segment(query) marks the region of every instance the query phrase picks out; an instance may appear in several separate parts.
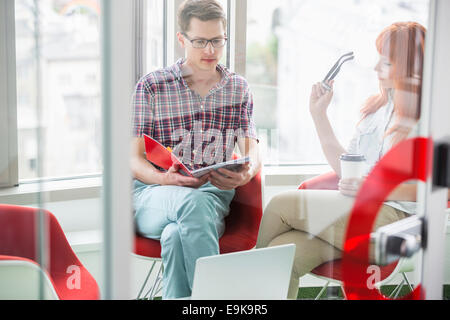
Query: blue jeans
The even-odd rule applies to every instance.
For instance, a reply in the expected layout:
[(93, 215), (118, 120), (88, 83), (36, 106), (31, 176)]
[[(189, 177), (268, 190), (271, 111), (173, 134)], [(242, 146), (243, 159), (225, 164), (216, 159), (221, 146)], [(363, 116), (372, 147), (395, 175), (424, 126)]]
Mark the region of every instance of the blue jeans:
[(197, 258), (219, 254), (219, 248), (218, 239), (223, 235), (225, 228), (224, 218), (229, 214), (229, 206), (234, 196), (234, 190), (228, 191), (221, 190), (208, 183), (197, 189), (174, 186), (146, 185), (135, 179), (133, 197), (135, 213), (135, 220), (137, 232), (143, 236), (149, 238), (159, 240), (162, 247), (161, 256), (164, 269), (163, 278), (163, 299), (186, 297), (191, 295), (195, 265)]

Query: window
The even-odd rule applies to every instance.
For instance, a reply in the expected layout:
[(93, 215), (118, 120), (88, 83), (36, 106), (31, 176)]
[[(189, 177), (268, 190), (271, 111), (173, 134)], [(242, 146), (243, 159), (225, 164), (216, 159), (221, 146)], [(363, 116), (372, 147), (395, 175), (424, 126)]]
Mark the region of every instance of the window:
[(266, 163), (326, 163), (309, 112), (309, 98), (312, 85), (322, 80), (329, 69), (342, 54), (351, 51), (355, 52), (355, 60), (345, 65), (336, 79), (334, 97), (328, 113), (338, 138), (346, 149), (359, 118), (359, 110), (364, 102), (369, 96), (378, 92), (376, 75), (373, 70), (377, 57), (375, 42), (376, 36), (386, 27), (394, 22), (412, 20), (427, 26), (429, 0), (382, 0), (378, 1), (362, 0), (313, 0), (298, 1), (294, 0), (273, 1), (248, 0), (246, 76), (253, 91), (255, 103), (255, 116), (262, 148), (266, 157)]
[[(355, 51), (356, 60), (344, 66), (337, 79), (333, 102), (329, 109), (329, 114), (339, 140), (346, 146), (358, 120), (358, 111), (365, 99), (377, 90), (377, 83), (372, 71), (376, 60), (375, 38), (382, 28), (395, 21), (414, 20), (427, 26), (429, 0), (396, 1), (382, 0), (375, 3), (368, 0), (350, 0), (291, 1), (247, 0), (247, 19), (243, 28), (235, 31), (237, 35), (246, 34), (245, 59), (241, 57), (245, 73), (254, 95), (256, 123), (266, 163), (326, 163), (307, 108), (312, 83), (320, 81), (333, 63), (344, 52)], [(101, 171), (100, 72), (99, 0), (78, 1), (62, 0), (37, 1), (19, 0), (15, 2), (16, 16), (17, 94), (19, 174), (20, 180), (37, 178), (37, 126), (40, 118), (42, 137), (43, 175), (47, 177), (82, 175)], [(145, 0), (146, 14), (143, 74), (148, 73), (164, 66), (164, 58), (168, 56), (175, 58), (165, 63), (170, 66), (178, 57), (176, 51), (167, 43), (173, 42), (175, 22), (176, 9), (157, 0)], [(243, 23), (234, 18), (235, 12), (231, 11), (228, 20), (230, 24)], [(221, 0), (226, 12), (233, 1)], [(227, 54), (221, 62), (228, 65)], [(34, 8), (37, 2), (39, 6), (39, 12)], [(176, 52), (169, 54), (165, 48)], [(233, 46), (227, 50), (237, 50)], [(173, 1), (177, 5), (182, 1)]]
[(100, 38), (99, 23), (100, 5), (98, 0), (79, 1), (59, 0), (40, 1), (19, 0), (15, 2), (16, 28), (17, 86), (19, 180), (38, 178), (37, 164), (38, 143), (37, 126), (41, 123), (42, 171), (39, 177), (58, 177), (90, 174), (101, 172), (101, 124), (100, 115), (101, 111), (100, 90)]

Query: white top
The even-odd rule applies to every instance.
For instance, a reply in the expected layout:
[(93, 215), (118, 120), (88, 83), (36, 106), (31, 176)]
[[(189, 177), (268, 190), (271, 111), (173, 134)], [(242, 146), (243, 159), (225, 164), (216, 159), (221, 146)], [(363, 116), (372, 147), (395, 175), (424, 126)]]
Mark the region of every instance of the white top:
[[(395, 116), (393, 110), (394, 108), (392, 99), (390, 99), (388, 104), (369, 115), (363, 120), (359, 124), (347, 150), (348, 153), (361, 154), (365, 156), (367, 165), (367, 174), (373, 167), (392, 146), (392, 139), (393, 135), (385, 136), (385, 132), (395, 123)], [(409, 201), (386, 201), (385, 204), (410, 214), (415, 214), (417, 211), (417, 203)], [(417, 124), (410, 132), (409, 137), (417, 136)]]

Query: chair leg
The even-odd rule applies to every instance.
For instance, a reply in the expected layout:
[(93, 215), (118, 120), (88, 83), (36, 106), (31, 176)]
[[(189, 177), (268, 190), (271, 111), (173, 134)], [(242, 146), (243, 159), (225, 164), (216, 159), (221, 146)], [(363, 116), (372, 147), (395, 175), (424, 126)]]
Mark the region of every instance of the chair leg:
[(348, 300), (347, 297), (347, 295), (346, 294), (343, 286), (340, 286), (342, 294), (343, 294), (344, 300)]
[(157, 290), (155, 291), (154, 296), (155, 298), (162, 290), (162, 282), (161, 280), (158, 284)]
[(154, 283), (145, 295), (144, 298), (147, 298), (147, 296), (149, 300), (153, 300), (158, 292), (160, 292), (162, 288), (162, 280), (163, 266), (161, 262), (161, 265), (159, 269)]
[(325, 285), (323, 287), (319, 293), (316, 297), (315, 300), (319, 300), (322, 295), (326, 290), (330, 282), (331, 281), (327, 281)]
[(402, 280), (400, 284), (393, 290), (389, 296), (389, 298), (393, 298), (392, 297), (395, 299), (397, 298), (405, 281), (406, 280)]
[(150, 268), (149, 272), (148, 272), (145, 280), (138, 294), (136, 299), (139, 300), (141, 297), (141, 295), (145, 287), (152, 272), (156, 263), (156, 261), (153, 261), (152, 266)]
[(155, 281), (155, 289), (153, 294), (152, 292), (152, 298), (150, 299), (154, 299), (155, 298), (157, 294), (161, 292), (163, 288), (162, 283), (162, 276), (164, 272), (164, 267), (162, 263), (161, 264), (160, 269), (157, 276), (157, 281)]
[(409, 280), (408, 277), (407, 277), (405, 272), (402, 272), (403, 277), (409, 287), (410, 291), (412, 292), (414, 289)]

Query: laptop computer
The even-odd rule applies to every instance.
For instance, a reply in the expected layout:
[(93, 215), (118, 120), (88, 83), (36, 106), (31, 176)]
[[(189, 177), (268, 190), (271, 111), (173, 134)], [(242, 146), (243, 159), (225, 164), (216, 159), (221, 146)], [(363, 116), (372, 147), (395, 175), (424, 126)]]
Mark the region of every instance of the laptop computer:
[(288, 290), (293, 264), (295, 252), (295, 244), (284, 245), (271, 247), (205, 257), (197, 259), (196, 264), (193, 283), (192, 295), (189, 299), (196, 300), (282, 300), (287, 298)]

